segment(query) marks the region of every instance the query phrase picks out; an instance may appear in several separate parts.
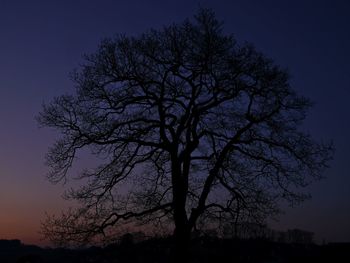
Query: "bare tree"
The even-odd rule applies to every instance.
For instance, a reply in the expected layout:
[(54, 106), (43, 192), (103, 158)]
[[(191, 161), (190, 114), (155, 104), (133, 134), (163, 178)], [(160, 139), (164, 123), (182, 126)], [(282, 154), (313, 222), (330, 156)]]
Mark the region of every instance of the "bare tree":
[(49, 216), (43, 225), (43, 234), (51, 240), (69, 242), (88, 242), (99, 235), (108, 235), (121, 222), (134, 222), (140, 220), (144, 223), (157, 222), (171, 219), (174, 224), (174, 235), (178, 249), (186, 249), (192, 230), (202, 224), (236, 220), (240, 217), (260, 219), (277, 211), (278, 200), (282, 198), (291, 202), (303, 200), (306, 196), (299, 192), (299, 188), (318, 178), (330, 159), (332, 150), (331, 145), (318, 143), (299, 129), (310, 103), (308, 99), (296, 94), (290, 86), (288, 73), (249, 45), (238, 45), (233, 37), (222, 32), (222, 26), (211, 11), (201, 9), (194, 20), (148, 32), (138, 37), (119, 36), (113, 39), (104, 40), (95, 54), (86, 57), (86, 64), (72, 75), (77, 87), (73, 95), (60, 96), (44, 107), (38, 118), (42, 125), (58, 129), (63, 135), (48, 152), (47, 163), (52, 169), (48, 179), (54, 182), (65, 180), (77, 154), (82, 149), (90, 149), (94, 155), (103, 156), (106, 161), (95, 169), (83, 171), (81, 175), (82, 187), (69, 191), (68, 196), (80, 202), (80, 208), (66, 212), (59, 216)]

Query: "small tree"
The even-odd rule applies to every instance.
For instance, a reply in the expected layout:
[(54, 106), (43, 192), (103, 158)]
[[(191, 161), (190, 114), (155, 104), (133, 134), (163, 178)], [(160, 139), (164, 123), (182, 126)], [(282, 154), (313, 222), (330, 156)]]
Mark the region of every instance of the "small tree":
[(259, 220), (277, 211), (277, 202), (282, 198), (291, 202), (303, 200), (305, 195), (298, 193), (298, 188), (306, 186), (312, 179), (319, 178), (331, 155), (331, 146), (317, 143), (298, 129), (310, 105), (309, 100), (296, 94), (288, 83), (288, 73), (248, 45), (238, 45), (233, 37), (223, 34), (221, 25), (210, 10), (201, 10), (197, 15), (194, 22), (188, 21), (159, 30), (153, 30), (138, 37), (121, 36), (103, 41), (95, 54), (86, 57), (86, 63), (73, 76), (76, 86), (76, 93), (55, 98), (52, 103), (44, 106), (39, 118), (41, 125), (58, 129), (63, 135), (48, 152), (47, 164), (52, 168), (49, 179), (55, 182), (66, 179), (67, 173), (80, 149), (90, 148), (95, 156), (103, 156), (106, 162), (92, 170), (83, 171), (81, 177), (83, 184), (81, 188), (70, 191), (67, 196), (80, 202), (81, 208), (64, 213), (59, 217), (49, 216), (42, 226), (44, 235), (54, 241), (73, 242), (87, 242), (99, 235), (107, 235), (120, 222), (141, 221), (146, 223), (171, 219), (174, 224), (174, 234), (178, 250), (186, 250), (192, 229), (206, 223), (220, 223), (226, 220), (237, 221), (240, 217)]

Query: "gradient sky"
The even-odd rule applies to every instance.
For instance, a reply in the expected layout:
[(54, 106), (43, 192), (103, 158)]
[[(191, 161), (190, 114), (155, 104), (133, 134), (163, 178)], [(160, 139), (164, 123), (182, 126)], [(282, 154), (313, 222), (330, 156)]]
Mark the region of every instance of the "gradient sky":
[(305, 129), (319, 140), (334, 140), (336, 152), (330, 169), (325, 172), (326, 179), (316, 183), (307, 189), (312, 194), (312, 199), (295, 208), (286, 208), (279, 221), (270, 224), (277, 229), (299, 228), (315, 232), (317, 240), (336, 241), (350, 241), (350, 86), (350, 2), (337, 0), (319, 1), (306, 0), (262, 1), (234, 1), (165, 0), (153, 1), (138, 0), (116, 1), (101, 0), (91, 1), (58, 0), (54, 1), (0, 0), (0, 238), (17, 238), (26, 243), (45, 244), (39, 237), (40, 223), (46, 212), (52, 213), (69, 206), (61, 197), (63, 186), (49, 184), (44, 177), (48, 170), (44, 163), (44, 157), (48, 147), (58, 135), (47, 129), (39, 129), (34, 118), (40, 110), (42, 103), (71, 90), (73, 86), (68, 77), (69, 73), (83, 62), (82, 54), (93, 52), (102, 38), (121, 33), (137, 35), (151, 28), (159, 28), (169, 23), (180, 22), (194, 14), (199, 6), (212, 8), (220, 19), (224, 21), (225, 31), (234, 34), (239, 42), (250, 42), (281, 66), (289, 69), (292, 76), (291, 83), (298, 92), (311, 98), (315, 103), (306, 120)]

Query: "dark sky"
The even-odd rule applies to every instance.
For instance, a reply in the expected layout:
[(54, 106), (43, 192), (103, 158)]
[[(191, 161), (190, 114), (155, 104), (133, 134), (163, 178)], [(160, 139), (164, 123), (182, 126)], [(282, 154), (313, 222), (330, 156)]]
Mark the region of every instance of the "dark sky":
[(350, 241), (350, 160), (349, 156), (350, 142), (350, 87), (350, 2), (337, 0), (319, 1), (306, 0), (274, 1), (233, 1), (202, 1), (180, 0), (144, 1), (140, 0), (114, 1), (103, 0), (89, 1), (58, 0), (54, 1), (13, 1), (0, 0), (0, 213), (0, 238), (18, 238), (27, 243), (42, 243), (37, 232), (45, 211), (51, 213), (68, 206), (61, 198), (62, 186), (49, 184), (44, 177), (48, 170), (43, 163), (47, 147), (54, 142), (55, 133), (46, 129), (39, 129), (34, 118), (40, 110), (42, 103), (71, 90), (72, 86), (68, 76), (71, 71), (83, 62), (81, 54), (94, 52), (102, 38), (121, 33), (136, 35), (152, 28), (159, 28), (170, 23), (182, 21), (196, 12), (199, 6), (212, 8), (224, 24), (225, 31), (234, 34), (239, 42), (250, 42), (281, 66), (288, 68), (292, 76), (291, 84), (298, 92), (311, 98), (315, 103), (306, 120), (305, 129), (318, 140), (334, 140), (336, 152), (330, 169), (325, 173), (326, 179), (313, 185), (307, 189), (312, 195), (312, 199), (295, 208), (286, 208), (286, 213), (271, 225), (276, 229), (301, 228), (315, 232), (318, 240), (335, 241)]

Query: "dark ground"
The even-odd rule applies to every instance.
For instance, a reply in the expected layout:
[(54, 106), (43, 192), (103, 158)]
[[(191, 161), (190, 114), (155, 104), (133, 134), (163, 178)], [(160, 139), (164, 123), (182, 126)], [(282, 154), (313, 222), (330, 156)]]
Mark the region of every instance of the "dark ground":
[[(214, 238), (203, 238), (192, 241), (191, 253), (190, 262), (226, 262), (249, 263), (285, 263), (296, 262), (301, 263), (306, 262), (310, 263), (317, 262), (350, 262), (350, 243), (337, 243), (322, 245), (308, 244), (310, 245), (280, 243), (261, 240), (226, 240)], [(171, 262), (171, 251), (172, 244), (171, 239), (153, 239), (134, 244), (133, 242), (123, 242), (102, 248), (94, 247), (79, 250), (61, 249), (45, 249), (35, 246), (22, 245), (18, 240), (9, 241), (7, 240), (0, 240), (0, 263), (41, 263), (43, 262), (52, 263), (64, 262), (69, 263), (108, 262), (113, 263), (122, 262), (136, 262), (140, 263), (149, 262)]]

